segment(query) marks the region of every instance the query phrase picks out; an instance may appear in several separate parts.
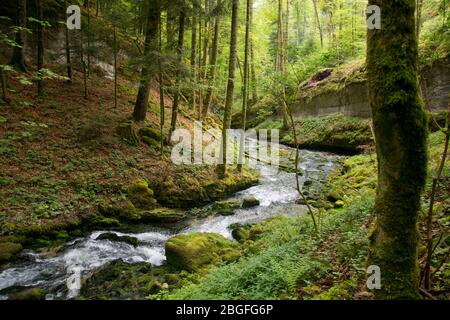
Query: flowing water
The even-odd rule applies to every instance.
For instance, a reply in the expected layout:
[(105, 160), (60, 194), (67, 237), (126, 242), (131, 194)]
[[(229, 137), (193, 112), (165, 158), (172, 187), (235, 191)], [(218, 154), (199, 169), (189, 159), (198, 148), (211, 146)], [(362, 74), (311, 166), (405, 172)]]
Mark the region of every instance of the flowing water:
[[(298, 197), (295, 174), (282, 171), (275, 173), (267, 166), (260, 163), (261, 177), (259, 184), (236, 194), (230, 199), (248, 196), (255, 196), (260, 202), (259, 206), (247, 209), (236, 209), (234, 215), (230, 216), (211, 215), (206, 218), (193, 219), (180, 230), (157, 228), (153, 226), (145, 226), (138, 231), (124, 233), (113, 231), (117, 234), (133, 236), (139, 240), (139, 245), (135, 247), (123, 242), (115, 242), (107, 240), (95, 240), (99, 235), (105, 232), (100, 230), (92, 232), (86, 237), (76, 239), (64, 245), (62, 249), (52, 255), (33, 252), (25, 250), (21, 255), (20, 261), (10, 265), (5, 269), (0, 269), (0, 299), (8, 299), (8, 290), (19, 287), (39, 287), (48, 292), (46, 299), (68, 299), (77, 296), (79, 287), (71, 285), (81, 278), (87, 278), (101, 267), (110, 262), (119, 259), (129, 263), (148, 263), (154, 266), (159, 266), (165, 263), (165, 242), (171, 237), (179, 233), (204, 232), (216, 232), (232, 240), (230, 225), (237, 223), (254, 223), (280, 214), (289, 215), (307, 214), (306, 206), (295, 204)], [(304, 175), (300, 176), (302, 185), (306, 180), (321, 182), (336, 163), (338, 156), (327, 153), (302, 150), (300, 154), (300, 168)], [(282, 162), (293, 164), (294, 149), (281, 146)]]

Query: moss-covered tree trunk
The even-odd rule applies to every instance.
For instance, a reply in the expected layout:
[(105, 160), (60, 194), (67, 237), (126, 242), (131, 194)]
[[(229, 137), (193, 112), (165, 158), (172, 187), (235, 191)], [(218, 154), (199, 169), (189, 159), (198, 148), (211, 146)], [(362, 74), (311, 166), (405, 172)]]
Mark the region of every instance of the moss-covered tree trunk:
[(370, 238), (369, 264), (379, 266), (381, 270), (381, 290), (374, 290), (377, 299), (412, 299), (419, 298), (418, 287), (417, 245), (418, 238), (417, 224), (421, 193), (424, 187), (426, 177), (427, 157), (426, 147), (427, 131), (426, 117), (419, 94), (417, 72), (418, 47), (415, 30), (415, 0), (370, 0), (368, 5), (378, 5), (381, 9), (381, 30), (368, 30), (367, 61), (370, 100), (375, 130), (378, 161), (378, 183), (375, 208), (376, 224)]
[(145, 41), (145, 53), (146, 61), (145, 61), (141, 71), (141, 76), (139, 89), (133, 114), (133, 118), (137, 121), (141, 121), (145, 120), (148, 107), (148, 102), (150, 90), (150, 84), (153, 72), (151, 72), (150, 63), (153, 62), (154, 53), (157, 49), (158, 41), (158, 33), (160, 14), (160, 7), (159, 0), (150, 0), (148, 6), (147, 25)]

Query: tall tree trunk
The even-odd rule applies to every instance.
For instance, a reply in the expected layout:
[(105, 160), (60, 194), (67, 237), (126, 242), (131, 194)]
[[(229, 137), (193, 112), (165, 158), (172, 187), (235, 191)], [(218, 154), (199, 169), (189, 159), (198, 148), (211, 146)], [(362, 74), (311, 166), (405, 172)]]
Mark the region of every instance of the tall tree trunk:
[(90, 17), (90, 0), (87, 0), (87, 76), (90, 77), (91, 69), (91, 36)]
[(320, 37), (321, 46), (323, 49), (323, 33), (322, 28), (320, 23), (319, 14), (317, 6), (317, 2), (316, 0), (312, 0), (314, 9), (315, 18), (316, 24), (318, 28)]
[(205, 119), (210, 109), (211, 105), (214, 88), (216, 72), (216, 67), (218, 51), (219, 41), (220, 22), (220, 18), (216, 16), (214, 24), (214, 31), (213, 40), (210, 59), (210, 65), (208, 71), (208, 82), (209, 88), (208, 86), (204, 107), (202, 111), (202, 119)]
[(196, 67), (197, 55), (197, 15), (198, 6), (195, 0), (193, 4), (192, 18), (191, 49), (191, 55), (190, 59), (192, 76), (191, 77), (193, 83), (192, 96), (192, 106), (193, 112), (199, 114), (196, 109), (197, 108), (196, 103), (196, 98), (197, 92), (195, 88), (196, 87), (197, 77)]
[(81, 32), (80, 37), (80, 59), (81, 65), (83, 72), (84, 93), (84, 98), (87, 99), (88, 97), (88, 89), (87, 72), (86, 63), (84, 57), (84, 47), (83, 43), (84, 43), (83, 35)]
[(179, 22), (178, 49), (177, 47), (178, 60), (177, 73), (176, 86), (176, 90), (173, 103), (172, 112), (170, 133), (170, 137), (176, 127), (177, 118), (180, 94), (181, 72), (182, 67), (181, 67), (183, 55), (184, 37), (186, 10), (183, 2), (180, 11)]
[(254, 49), (254, 45), (252, 37), (251, 36), (250, 43), (250, 47), (251, 67), (251, 76), (252, 96), (252, 103), (255, 104), (258, 100), (257, 82), (256, 75), (255, 64)]
[[(250, 44), (251, 22), (252, 0), (247, 0), (246, 13), (245, 43), (244, 56), (243, 95), (242, 107), (241, 124), (241, 128), (245, 133), (246, 127), (246, 123), (247, 109), (249, 94), (249, 58)], [(242, 170), (242, 166), (244, 159), (244, 154), (245, 138), (243, 134), (240, 141), (239, 154), (239, 162), (237, 167), (239, 172), (243, 171)]]
[(301, 0), (297, 0), (295, 4), (296, 22), (296, 33), (297, 37), (296, 42), (297, 46), (300, 46), (302, 37), (301, 36), (301, 31), (300, 12), (300, 6), (299, 1)]
[(422, 8), (423, 0), (417, 0), (416, 17), (416, 36), (418, 40), (420, 37), (420, 33), (422, 21), (421, 16), (422, 18)]
[(227, 129), (229, 129), (231, 124), (232, 107), (234, 98), (235, 78), (235, 73), (237, 57), (237, 39), (238, 27), (239, 5), (239, 0), (232, 0), (232, 20), (231, 25), (230, 48), (229, 66), (228, 75), (228, 80), (224, 114), (223, 118), (222, 139), (222, 143), (220, 151), (220, 160), (224, 161), (216, 167), (219, 178), (224, 178), (226, 174), (227, 160), (226, 154), (227, 146)]
[(0, 69), (0, 79), (2, 91), (2, 100), (6, 103), (8, 103), (7, 93), (6, 84), (6, 79), (4, 70), (1, 66)]
[[(67, 77), (69, 78), (68, 82), (71, 83), (72, 81), (72, 69), (71, 60), (70, 43), (69, 30), (66, 25), (65, 30), (65, 45), (66, 59), (67, 73)], [(65, 6), (67, 6), (67, 1), (65, 1)]]
[(159, 1), (149, 1), (148, 7), (147, 24), (146, 29), (145, 46), (144, 53), (145, 51), (146, 60), (143, 67), (142, 66), (140, 84), (133, 114), (133, 118), (137, 121), (141, 121), (145, 120), (148, 107), (148, 102), (150, 90), (150, 85), (153, 73), (150, 70), (149, 64), (154, 56), (153, 51), (157, 45), (158, 35), (158, 31), (160, 16), (160, 12)]
[(169, 51), (174, 49), (175, 45), (175, 39), (176, 29), (175, 25), (176, 15), (174, 10), (173, 9), (169, 9), (168, 11), (167, 9), (166, 22), (166, 30), (167, 48)]
[(159, 78), (159, 90), (160, 102), (159, 100), (160, 108), (160, 133), (161, 137), (160, 144), (160, 150), (161, 156), (163, 155), (164, 151), (164, 136), (163, 132), (165, 121), (165, 112), (164, 89), (163, 79), (162, 56), (163, 52), (162, 37), (162, 29), (161, 18), (158, 23), (159, 27), (159, 46), (158, 44), (159, 52), (158, 60)]
[[(254, 47), (253, 35), (250, 32), (250, 61), (251, 59), (250, 68), (251, 77), (252, 95), (252, 102), (253, 104), (257, 102), (258, 98), (257, 87), (257, 83), (255, 66)], [(250, 25), (253, 26), (253, 10), (251, 10), (250, 13)]]
[(378, 183), (375, 207), (376, 225), (370, 236), (369, 264), (378, 266), (381, 271), (381, 290), (373, 290), (377, 299), (419, 299), (418, 282), (417, 245), (418, 238), (417, 225), (421, 193), (424, 188), (427, 171), (427, 122), (423, 104), (420, 98), (417, 73), (418, 61), (418, 45), (415, 30), (415, 0), (370, 0), (368, 5), (378, 5), (383, 13), (382, 30), (368, 30), (367, 43), (367, 64), (370, 102), (374, 124), (378, 161)]
[(43, 13), (42, 0), (36, 0), (37, 18), (41, 21), (37, 23), (37, 67), (38, 75), (37, 86), (38, 96), (41, 96), (43, 93), (43, 83), (42, 72), (44, 60), (44, 55), (43, 32), (43, 26), (41, 23), (43, 20)]
[(278, 0), (278, 10), (277, 31), (277, 49), (275, 67), (275, 71), (279, 72), (283, 71), (284, 59), (283, 60), (284, 55), (283, 51), (284, 47), (283, 34), (284, 36), (283, 25), (283, 11), (282, 0)]
[[(25, 42), (24, 35), (24, 31), (20, 30), (15, 33), (15, 42), (19, 45), (13, 47), (13, 51), (11, 60), (10, 64), (20, 71), (26, 72), (27, 70), (24, 53), (24, 46)], [(26, 8), (27, 0), (17, 0), (16, 5), (16, 25), (22, 28), (26, 28), (26, 14), (27, 10)]]
[[(284, 28), (282, 19), (283, 13), (282, 0), (278, 0), (278, 21), (277, 48), (277, 52), (276, 71), (282, 75), (285, 71), (285, 61), (286, 63), (285, 54), (285, 48), (286, 50), (285, 43), (283, 37), (284, 33), (283, 28)], [(279, 112), (283, 119), (283, 129), (287, 129), (289, 126), (289, 116), (286, 108), (286, 104), (284, 103), (285, 99), (285, 88), (284, 84), (281, 84), (280, 96), (281, 100), (279, 106)]]
[(113, 29), (113, 38), (114, 46), (113, 44), (114, 58), (114, 106), (116, 110), (117, 108), (117, 64), (117, 34), (116, 27), (114, 24)]
[(284, 43), (284, 64), (287, 65), (289, 60), (289, 53), (288, 49), (289, 47), (290, 27), (290, 0), (287, 0), (286, 3), (286, 9), (285, 28)]

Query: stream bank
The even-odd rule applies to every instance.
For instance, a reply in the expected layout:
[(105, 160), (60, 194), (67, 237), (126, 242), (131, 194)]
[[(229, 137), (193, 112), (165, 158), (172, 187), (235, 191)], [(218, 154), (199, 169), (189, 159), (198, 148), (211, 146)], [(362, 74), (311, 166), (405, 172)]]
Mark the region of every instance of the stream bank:
[[(76, 238), (53, 252), (45, 254), (25, 250), (18, 261), (3, 268), (0, 274), (0, 295), (5, 298), (22, 288), (37, 287), (45, 291), (47, 299), (63, 299), (74, 298), (80, 294), (80, 288), (70, 289), (66, 285), (72, 281), (78, 281), (82, 284), (90, 283), (92, 275), (114, 261), (121, 260), (135, 268), (141, 263), (161, 271), (165, 275), (186, 273), (178, 266), (167, 264), (165, 255), (166, 243), (169, 239), (179, 234), (212, 233), (220, 235), (226, 243), (234, 243), (230, 226), (238, 224), (252, 224), (281, 214), (292, 215), (307, 214), (306, 206), (296, 203), (298, 196), (295, 186), (295, 173), (279, 172), (275, 174), (262, 164), (260, 183), (237, 193), (230, 200), (241, 200), (251, 195), (259, 201), (259, 205), (251, 208), (236, 208), (232, 215), (215, 214), (213, 206), (207, 205), (196, 210), (211, 212), (207, 215), (193, 216), (169, 228), (152, 224), (139, 224), (129, 230), (111, 231), (120, 237), (132, 237), (138, 240), (137, 247), (122, 241), (114, 241), (97, 238), (108, 229), (99, 229), (84, 237)], [(309, 181), (323, 182), (327, 174), (335, 166), (338, 156), (331, 154), (301, 150), (300, 170), (304, 174), (301, 178), (302, 184)], [(153, 279), (164, 289), (176, 280), (165, 278)], [(285, 153), (292, 155), (285, 161), (291, 161), (294, 150), (283, 146)], [(213, 263), (221, 263), (226, 262), (221, 259)], [(115, 296), (113, 291), (110, 297)], [(205, 263), (205, 267), (211, 264)], [(120, 291), (126, 291), (124, 287)]]

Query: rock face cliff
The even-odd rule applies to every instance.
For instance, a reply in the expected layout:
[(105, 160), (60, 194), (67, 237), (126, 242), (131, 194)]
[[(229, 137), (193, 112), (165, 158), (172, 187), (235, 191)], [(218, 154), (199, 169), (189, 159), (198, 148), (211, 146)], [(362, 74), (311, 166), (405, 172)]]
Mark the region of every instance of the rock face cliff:
[[(293, 113), (297, 116), (319, 116), (337, 113), (364, 118), (369, 118), (371, 114), (368, 98), (368, 84), (365, 75), (365, 69), (363, 64), (351, 67), (344, 67), (336, 70), (330, 69), (323, 70), (309, 80), (300, 85), (297, 96), (297, 101), (292, 107)], [(447, 58), (435, 61), (431, 66), (422, 67), (420, 71), (421, 77), (420, 81), (423, 95), (427, 103), (427, 107), (433, 111), (446, 110), (449, 102), (450, 84), (450, 55)]]

